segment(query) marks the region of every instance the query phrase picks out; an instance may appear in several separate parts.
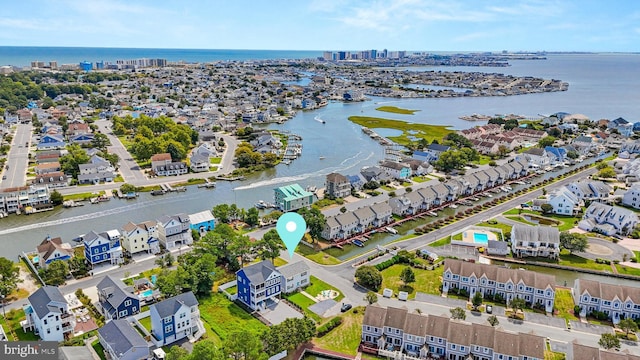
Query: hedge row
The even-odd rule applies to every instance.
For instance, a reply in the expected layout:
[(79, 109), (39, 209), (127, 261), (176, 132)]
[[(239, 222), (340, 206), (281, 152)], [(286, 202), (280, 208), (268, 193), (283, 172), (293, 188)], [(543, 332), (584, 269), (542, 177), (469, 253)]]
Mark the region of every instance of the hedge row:
[(325, 335), (338, 326), (342, 323), (342, 318), (340, 317), (335, 317), (325, 324), (321, 326), (317, 329), (317, 337), (321, 337)]

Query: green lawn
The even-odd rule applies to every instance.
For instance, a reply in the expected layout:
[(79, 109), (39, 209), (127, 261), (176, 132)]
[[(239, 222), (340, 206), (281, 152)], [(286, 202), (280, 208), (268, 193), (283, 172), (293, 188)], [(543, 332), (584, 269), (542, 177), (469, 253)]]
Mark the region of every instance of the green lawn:
[(485, 155), (480, 155), (480, 157), (478, 161), (477, 160), (477, 164), (481, 165), (485, 165), (489, 163), (492, 159), (489, 156)]
[(391, 140), (401, 145), (406, 145), (412, 142), (411, 138), (421, 138), (431, 142), (435, 140), (441, 141), (444, 137), (453, 131), (446, 126), (411, 123), (403, 121), (373, 117), (351, 116), (348, 119), (356, 124), (373, 129), (380, 128), (385, 128), (401, 130), (403, 133), (399, 136), (387, 137)]
[(451, 242), (451, 237), (449, 236), (442, 238), (429, 244), (429, 246), (434, 247), (439, 247), (450, 244)]
[(588, 269), (597, 270), (605, 272), (612, 272), (611, 266), (606, 264), (599, 264), (592, 260), (586, 259), (573, 254), (568, 254), (566, 250), (562, 250), (560, 256), (559, 264), (562, 265)]
[[(18, 341), (36, 341), (40, 338), (32, 332), (25, 333), (20, 325), (20, 321), (26, 319), (23, 309), (17, 310), (14, 309), (6, 313), (6, 323), (3, 325), (8, 325), (8, 327), (14, 331)], [(6, 329), (7, 329), (7, 326), (2, 326)]]
[(235, 285), (231, 287), (226, 289), (225, 291), (230, 294), (233, 295), (237, 293), (237, 286)]
[(266, 330), (267, 326), (252, 316), (237, 305), (229, 300), (222, 294), (215, 293), (207, 297), (200, 298), (199, 302), (200, 316), (203, 322), (206, 332), (207, 337), (219, 345), (223, 341), (227, 338), (228, 334), (238, 329), (246, 329), (252, 331), (257, 335)]
[(276, 257), (274, 260), (274, 266), (277, 267), (288, 264), (289, 263), (285, 260), (279, 257)]
[(416, 112), (421, 110), (413, 110), (395, 107), (396, 106), (382, 106), (375, 109), (378, 111), (387, 112), (391, 113), (404, 114), (412, 115)]
[(104, 191), (100, 191), (96, 193), (98, 194), (90, 192), (66, 195), (63, 196), (64, 200), (70, 200), (79, 201), (88, 200), (91, 198), (96, 197), (99, 195), (104, 195), (105, 193)]
[(313, 297), (317, 296), (321, 291), (330, 289), (338, 292), (339, 296), (333, 299), (338, 302), (344, 298), (344, 295), (336, 288), (319, 279), (314, 276), (310, 276), (310, 280), (311, 284), (304, 290)]
[(334, 265), (342, 263), (340, 260), (322, 251), (317, 251), (305, 245), (297, 245), (296, 252), (317, 263), (323, 265)]
[(417, 183), (421, 183), (427, 181), (428, 179), (424, 176), (414, 176), (410, 179), (413, 181)]
[(223, 158), (217, 157), (213, 157), (215, 158), (210, 158), (210, 164), (220, 164), (222, 159)]
[(151, 317), (149, 316), (139, 320), (140, 324), (150, 333), (151, 333)]
[(637, 263), (638, 262), (640, 262), (640, 251), (633, 251), (635, 255)]
[(526, 220), (520, 216), (516, 215), (508, 215), (504, 217), (506, 218), (515, 221), (525, 224), (530, 225), (537, 225)]
[(96, 352), (100, 358), (102, 360), (106, 360), (106, 357), (104, 353), (104, 349), (102, 345), (97, 338), (91, 345)]
[(286, 299), (300, 307), (307, 316), (319, 323), (322, 321), (321, 317), (309, 310), (308, 307), (314, 305), (316, 302), (301, 293), (297, 292), (289, 295), (285, 295)]
[(578, 318), (573, 314), (574, 302), (570, 289), (556, 288), (555, 302), (555, 306), (558, 310), (558, 316), (567, 320), (578, 320)]
[(480, 226), (500, 229), (501, 230), (503, 234), (510, 233), (512, 229), (511, 225), (501, 223), (491, 224), (487, 222), (483, 222), (475, 225)]
[(640, 269), (635, 268), (622, 265), (618, 264), (614, 264), (619, 274), (631, 275), (636, 276), (640, 276)]
[(144, 271), (134, 276), (129, 277), (123, 280), (123, 284), (124, 283), (129, 286), (133, 286), (134, 279), (135, 280), (145, 278), (151, 281), (152, 275), (159, 275), (162, 271), (161, 267), (157, 267), (149, 270)]
[(413, 269), (416, 281), (409, 284), (405, 287), (403, 283), (400, 279), (400, 274), (407, 265), (403, 264), (396, 264), (382, 271), (383, 280), (382, 285), (379, 291), (381, 293), (386, 288), (392, 289), (396, 294), (400, 291), (407, 291), (409, 294), (409, 298), (414, 298), (417, 291), (429, 294), (439, 295), (440, 293), (441, 278), (443, 271), (443, 267), (438, 267), (434, 270)]
[(380, 187), (380, 188), (390, 192), (391, 191), (395, 191), (396, 189), (387, 185), (384, 185)]
[(357, 307), (342, 315), (341, 316), (343, 320), (342, 324), (321, 338), (316, 338), (313, 340), (314, 344), (321, 348), (337, 352), (354, 356), (356, 355), (358, 346), (361, 338), (362, 324), (364, 313), (364, 307)]

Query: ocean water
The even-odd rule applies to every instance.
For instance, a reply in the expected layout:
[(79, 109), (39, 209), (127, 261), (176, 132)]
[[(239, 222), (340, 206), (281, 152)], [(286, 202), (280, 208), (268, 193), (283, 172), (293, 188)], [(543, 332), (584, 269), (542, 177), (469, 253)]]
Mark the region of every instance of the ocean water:
[(43, 61), (47, 63), (51, 61), (57, 61), (58, 65), (76, 63), (84, 61), (94, 62), (98, 61), (113, 62), (117, 60), (148, 58), (159, 58), (174, 62), (181, 61), (192, 63), (222, 61), (236, 61), (274, 59), (301, 59), (316, 58), (322, 55), (322, 51), (272, 50), (241, 50), (219, 49), (161, 49), (139, 48), (110, 48), (88, 47), (18, 47), (0, 46), (0, 66), (9, 65), (21, 67), (30, 65), (31, 61)]

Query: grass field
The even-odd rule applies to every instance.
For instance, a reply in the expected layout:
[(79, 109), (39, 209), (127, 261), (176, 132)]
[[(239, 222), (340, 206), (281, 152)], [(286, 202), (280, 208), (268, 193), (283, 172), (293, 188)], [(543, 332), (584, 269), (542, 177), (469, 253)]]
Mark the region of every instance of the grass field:
[(451, 242), (451, 237), (449, 236), (442, 238), (429, 244), (429, 246), (434, 247), (438, 247), (450, 244)]
[(342, 324), (321, 338), (316, 338), (313, 340), (314, 344), (321, 348), (349, 355), (356, 355), (358, 346), (361, 338), (362, 324), (364, 313), (364, 307), (357, 307), (342, 315), (341, 316), (343, 321)]
[(207, 333), (207, 337), (212, 340), (218, 345), (227, 338), (230, 333), (239, 329), (246, 329), (256, 334), (260, 334), (267, 329), (267, 326), (252, 316), (237, 305), (229, 300), (222, 294), (215, 293), (207, 297), (200, 298), (199, 303), (200, 315)]
[(558, 316), (567, 320), (578, 320), (578, 318), (573, 314), (574, 302), (571, 292), (571, 290), (567, 289), (560, 288), (556, 288), (555, 302), (555, 306), (558, 310)]
[(421, 110), (413, 110), (395, 107), (396, 106), (382, 106), (375, 109), (378, 111), (401, 114), (413, 115), (416, 112)]
[(140, 324), (150, 333), (151, 333), (151, 318), (149, 315), (148, 317), (142, 318), (139, 321)]
[[(17, 337), (16, 341), (36, 341), (40, 338), (32, 332), (24, 332), (20, 324), (20, 321), (26, 319), (25, 312), (21, 309), (19, 310), (11, 310), (6, 313), (5, 323), (3, 327), (7, 330), (12, 329)], [(8, 335), (9, 337), (12, 335)]]
[(347, 118), (356, 124), (373, 129), (380, 128), (384, 128), (400, 130), (403, 132), (402, 135), (398, 136), (389, 137), (389, 139), (401, 145), (406, 145), (412, 142), (409, 136), (424, 139), (431, 143), (434, 140), (442, 141), (445, 136), (453, 132), (446, 126), (412, 123), (396, 120), (372, 117), (354, 116)]
[(323, 265), (334, 265), (339, 264), (342, 262), (333, 256), (322, 251), (317, 251), (305, 245), (300, 245), (296, 247), (296, 252), (317, 263)]
[(316, 302), (301, 293), (297, 292), (299, 293), (294, 293), (289, 295), (285, 295), (286, 299), (300, 307), (307, 316), (313, 319), (319, 324), (322, 320), (319, 316), (308, 309), (308, 307), (314, 305)]
[(400, 274), (407, 265), (401, 264), (396, 264), (382, 271), (383, 281), (379, 292), (382, 293), (383, 289), (388, 288), (393, 290), (396, 294), (400, 291), (405, 291), (409, 293), (409, 298), (414, 298), (417, 291), (429, 294), (439, 295), (440, 293), (441, 278), (443, 271), (443, 267), (438, 267), (434, 270), (413, 269), (415, 276), (415, 282), (409, 284), (405, 287), (403, 283), (400, 279)]
[(215, 158), (210, 158), (210, 164), (220, 164), (222, 159), (223, 158), (217, 157), (213, 157)]
[(339, 296), (333, 299), (338, 302), (344, 298), (344, 295), (336, 288), (319, 279), (314, 276), (310, 276), (310, 280), (311, 284), (304, 290), (313, 297), (317, 296), (321, 291), (330, 289), (338, 292)]

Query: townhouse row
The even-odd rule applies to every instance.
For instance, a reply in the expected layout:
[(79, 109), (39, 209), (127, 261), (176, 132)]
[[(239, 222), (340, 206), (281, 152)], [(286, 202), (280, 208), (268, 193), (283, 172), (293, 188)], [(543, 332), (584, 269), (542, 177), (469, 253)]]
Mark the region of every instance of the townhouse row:
[(476, 360), (544, 360), (545, 338), (531, 333), (513, 333), (482, 324), (472, 324), (440, 316), (411, 313), (405, 308), (381, 307), (375, 304), (367, 306), (363, 320), (360, 350), (382, 356), (396, 358), (401, 352), (413, 358), (443, 358), (451, 360), (462, 360), (472, 358)]
[(436, 183), (391, 199), (386, 202), (376, 204), (327, 218), (327, 222), (322, 233), (323, 238), (330, 240), (346, 239), (355, 234), (387, 224), (391, 219), (392, 213), (401, 216), (412, 215), (427, 211), (466, 196), (472, 195), (503, 184), (508, 181), (516, 179), (527, 175), (529, 170), (526, 161), (513, 161), (506, 164), (469, 174), (458, 178)]
[(640, 288), (630, 286), (609, 284), (591, 280), (581, 279), (577, 279), (574, 284), (573, 293), (574, 301), (576, 305), (580, 306), (580, 316), (584, 317), (595, 311), (605, 313), (615, 325), (621, 320), (627, 318), (637, 319), (640, 318)]

